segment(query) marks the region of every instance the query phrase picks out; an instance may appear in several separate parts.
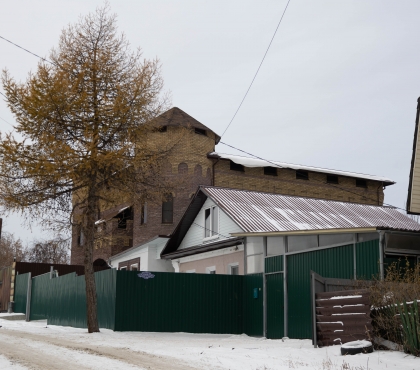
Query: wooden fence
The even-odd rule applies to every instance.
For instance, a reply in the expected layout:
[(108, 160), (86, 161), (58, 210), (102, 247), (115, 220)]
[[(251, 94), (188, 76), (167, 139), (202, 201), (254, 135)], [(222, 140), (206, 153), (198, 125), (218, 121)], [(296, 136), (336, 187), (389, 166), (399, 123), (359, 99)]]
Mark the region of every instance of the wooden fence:
[(345, 291), (338, 291), (332, 292), (316, 293), (315, 297), (316, 311), (316, 328), (317, 342), (319, 347), (341, 344), (356, 340), (371, 340), (372, 320), (370, 316), (369, 290), (347, 290)]

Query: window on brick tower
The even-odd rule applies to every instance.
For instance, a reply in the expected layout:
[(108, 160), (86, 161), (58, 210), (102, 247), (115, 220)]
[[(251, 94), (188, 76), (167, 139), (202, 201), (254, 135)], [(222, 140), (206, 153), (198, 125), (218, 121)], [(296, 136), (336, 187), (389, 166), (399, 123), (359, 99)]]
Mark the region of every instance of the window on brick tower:
[(367, 187), (367, 180), (361, 179), (356, 179), (356, 187), (368, 188)]
[(336, 175), (327, 175), (327, 183), (337, 184), (339, 183), (338, 178), (338, 176)]
[(238, 164), (232, 161), (230, 161), (230, 170), (244, 172), (244, 166), (240, 164)]
[(162, 204), (162, 223), (167, 224), (173, 223), (173, 198), (172, 194), (168, 194)]
[(141, 205), (140, 210), (140, 224), (142, 225), (147, 223), (147, 203), (145, 203)]
[(118, 229), (126, 229), (127, 227), (127, 220), (133, 220), (133, 216), (132, 207), (128, 207), (124, 209), (115, 217), (118, 218)]
[(306, 180), (310, 180), (309, 179), (308, 171), (300, 170), (296, 170), (296, 179)]
[(277, 168), (273, 167), (264, 167), (264, 175), (278, 176), (277, 175)]

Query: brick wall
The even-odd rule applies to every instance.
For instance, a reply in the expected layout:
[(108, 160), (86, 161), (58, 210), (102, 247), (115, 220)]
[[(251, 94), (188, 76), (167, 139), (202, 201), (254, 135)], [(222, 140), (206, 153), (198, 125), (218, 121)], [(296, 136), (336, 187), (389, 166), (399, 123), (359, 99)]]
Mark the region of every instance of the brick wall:
[(291, 169), (277, 169), (277, 176), (264, 175), (264, 168), (255, 168), (245, 167), (243, 172), (230, 170), (230, 161), (222, 159), (215, 164), (214, 171), (214, 185), (216, 186), (283, 194), (289, 195), (309, 197), (333, 200), (366, 204), (382, 205), (384, 198), (382, 183), (377, 181), (367, 181), (367, 188), (356, 187), (356, 179), (343, 176), (338, 176), (339, 184), (326, 184), (326, 174), (315, 172), (308, 172), (309, 180), (304, 180), (296, 179), (296, 171)]
[[(383, 205), (384, 195), (381, 182), (367, 181), (367, 188), (356, 187), (356, 183), (354, 178), (339, 176), (339, 185), (326, 185), (326, 174), (314, 172), (309, 172), (309, 180), (296, 180), (296, 171), (289, 169), (277, 169), (277, 176), (264, 175), (264, 168), (244, 168), (244, 172), (230, 170), (230, 160), (223, 160), (209, 159), (206, 154), (215, 150), (215, 135), (209, 131), (207, 136), (196, 134), (194, 129), (176, 126), (168, 126), (167, 131), (154, 133), (149, 138), (154, 146), (165, 150), (175, 139), (176, 143), (167, 162), (164, 177), (174, 184), (173, 198), (174, 202), (174, 211), (173, 224), (162, 224), (162, 203), (147, 202), (147, 222), (141, 225), (141, 205), (133, 205), (134, 214), (132, 223), (128, 224), (126, 230), (119, 230), (115, 223), (107, 222), (106, 229), (106, 235), (102, 242), (96, 244), (94, 252), (94, 260), (99, 259), (107, 260), (111, 256), (116, 254), (132, 246), (137, 246), (158, 235), (169, 235), (174, 229), (190, 202), (199, 185), (213, 185), (217, 186), (242, 189), (334, 200), (367, 204)], [(83, 249), (78, 244), (77, 230), (73, 230), (71, 264), (83, 264)], [(101, 217), (114, 213), (128, 203), (119, 204), (111, 209), (101, 210)]]

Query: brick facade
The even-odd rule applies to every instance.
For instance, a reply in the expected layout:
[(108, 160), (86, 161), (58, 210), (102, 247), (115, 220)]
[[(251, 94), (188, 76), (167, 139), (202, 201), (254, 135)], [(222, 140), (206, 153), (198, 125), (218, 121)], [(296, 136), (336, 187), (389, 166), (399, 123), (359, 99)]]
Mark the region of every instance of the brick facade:
[[(277, 176), (265, 175), (263, 167), (253, 168), (245, 167), (243, 172), (230, 170), (230, 160), (212, 158), (207, 155), (214, 151), (219, 138), (216, 134), (178, 108), (173, 108), (162, 116), (162, 125), (168, 125), (164, 132), (155, 132), (150, 138), (155, 146), (165, 148), (170, 138), (181, 132), (182, 137), (177, 143), (169, 159), (164, 176), (176, 185), (173, 194), (173, 222), (169, 224), (162, 223), (162, 204), (146, 203), (147, 215), (146, 221), (142, 225), (140, 205), (133, 205), (133, 220), (127, 220), (126, 229), (118, 229), (118, 219), (111, 219), (102, 225), (105, 237), (97, 241), (94, 252), (94, 260), (101, 259), (107, 261), (109, 257), (118, 253), (132, 246), (137, 246), (158, 235), (169, 235), (174, 229), (189, 204), (199, 185), (209, 185), (317, 198), (368, 204), (378, 204), (382, 205), (384, 197), (382, 182), (368, 180), (366, 188), (356, 187), (355, 178), (339, 176), (339, 184), (335, 185), (326, 184), (326, 174), (315, 172), (309, 172), (309, 180), (296, 180), (296, 171), (289, 169), (277, 169)], [(83, 249), (79, 244), (79, 233), (74, 228), (72, 235), (71, 264), (83, 264)], [(111, 209), (101, 210), (100, 218), (114, 217), (120, 209), (131, 204), (123, 203)]]

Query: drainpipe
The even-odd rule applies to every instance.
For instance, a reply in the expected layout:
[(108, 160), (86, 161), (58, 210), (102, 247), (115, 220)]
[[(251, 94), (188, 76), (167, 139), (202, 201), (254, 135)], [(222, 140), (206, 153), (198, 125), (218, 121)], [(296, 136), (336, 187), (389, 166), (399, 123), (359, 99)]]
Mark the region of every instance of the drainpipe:
[(218, 158), (214, 163), (213, 161), (212, 172), (212, 184), (210, 185), (215, 186), (215, 166), (220, 160), (220, 158)]
[(383, 231), (379, 231), (380, 238), (379, 239), (379, 265), (380, 279), (383, 280), (384, 280), (384, 260), (385, 240), (385, 232)]
[(266, 339), (267, 337), (267, 289), (266, 278), (265, 263), (265, 259), (267, 256), (267, 236), (263, 237), (263, 263), (264, 261), (263, 268), (263, 335)]
[(283, 265), (284, 263), (283, 269), (284, 299), (284, 337), (288, 337), (288, 287), (287, 283), (288, 277), (287, 260), (288, 242), (287, 236), (284, 237), (285, 248), (285, 252), (283, 256)]

